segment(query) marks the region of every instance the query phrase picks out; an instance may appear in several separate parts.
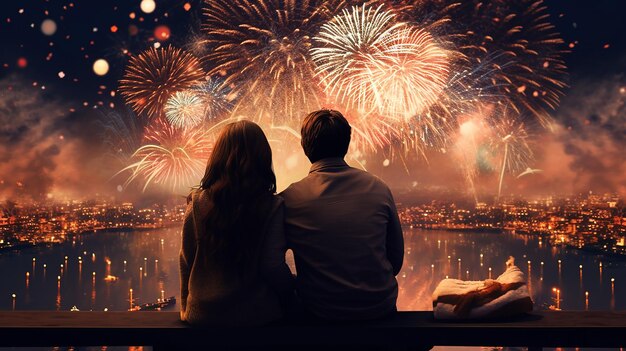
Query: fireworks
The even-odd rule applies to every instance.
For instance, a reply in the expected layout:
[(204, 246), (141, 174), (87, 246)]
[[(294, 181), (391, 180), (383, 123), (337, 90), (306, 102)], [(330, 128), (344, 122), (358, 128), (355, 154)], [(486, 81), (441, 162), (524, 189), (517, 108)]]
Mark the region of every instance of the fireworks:
[(204, 172), (207, 160), (212, 149), (213, 142), (212, 133), (198, 128), (190, 130), (179, 130), (166, 122), (158, 120), (147, 128), (144, 139), (148, 144), (142, 146), (136, 150), (132, 157), (135, 161), (117, 174), (127, 171), (131, 172), (125, 184), (126, 186), (135, 180), (139, 178), (144, 180), (143, 192), (147, 189), (150, 184), (160, 185), (175, 191), (187, 191), (193, 186), (198, 184)]
[(489, 104), (482, 104), (477, 107), (476, 112), (466, 117), (460, 125), (455, 136), (455, 142), (454, 155), (470, 189), (477, 202), (479, 197), (474, 183), (479, 174), (498, 171), (498, 186), (497, 197), (500, 197), (504, 180), (505, 173), (516, 174), (526, 169), (533, 158), (533, 153), (529, 143), (529, 137), (526, 124), (520, 116), (513, 110)]
[(529, 137), (528, 132), (524, 124), (519, 117), (506, 116), (498, 118), (493, 126), (493, 135), (491, 139), (491, 147), (497, 154), (499, 149), (503, 149), (502, 153), (504, 154), (501, 168), (502, 172), (516, 173), (525, 170), (533, 157), (533, 153), (528, 141)]
[(422, 112), (437, 101), (447, 82), (449, 67), (446, 53), (438, 47), (432, 36), (428, 32), (394, 21), (394, 16), (390, 11), (381, 11), (382, 5), (375, 9), (364, 5), (360, 7), (353, 7), (352, 11), (344, 10), (342, 14), (323, 26), (318, 36), (314, 38), (317, 44), (310, 52), (317, 66), (316, 72), (323, 77), (322, 81), (329, 96), (338, 96), (344, 104), (366, 113), (374, 112), (386, 117), (407, 119)]
[(129, 111), (123, 114), (113, 111), (102, 115), (102, 118), (98, 120), (103, 141), (106, 149), (110, 150), (109, 154), (123, 163), (128, 162), (131, 156), (141, 143), (142, 133), (142, 126), (137, 124), (135, 116)]
[(562, 57), (564, 53), (564, 43), (552, 24), (548, 22), (549, 16), (545, 5), (542, 0), (527, 0), (515, 1), (497, 0), (486, 2), (478, 0), (458, 2), (453, 7), (443, 1), (435, 2), (442, 8), (433, 11), (445, 11), (447, 17), (453, 19), (453, 23), (458, 23), (458, 30), (465, 34), (459, 44), (459, 50), (464, 53), (472, 65), (478, 65), (485, 61), (490, 61), (487, 67), (490, 71), (491, 88), (499, 95), (499, 101), (508, 105), (520, 114), (534, 116), (542, 126), (547, 126), (550, 119), (548, 111), (554, 109), (558, 106), (562, 90), (566, 85), (563, 81), (566, 74), (566, 68)]
[(205, 0), (203, 31), (206, 35), (206, 43), (210, 49), (206, 57), (207, 61), (213, 65), (209, 73), (214, 76), (224, 76), (224, 86), (232, 87), (234, 93), (238, 98), (234, 113), (252, 117), (256, 120), (274, 124), (289, 123), (298, 124), (300, 118), (311, 110), (319, 108), (321, 95), (308, 54), (311, 43), (311, 37), (318, 29), (320, 25), (329, 19), (338, 6), (339, 0), (305, 0), (299, 1), (283, 0)]
[[(203, 147), (186, 144), (203, 120), (214, 128), (226, 120), (247, 117), (274, 131), (274, 139), (287, 138), (288, 133), (277, 132), (298, 129), (302, 116), (323, 106), (341, 110), (353, 127), (351, 152), (364, 160), (372, 153), (388, 151), (391, 158), (399, 152), (415, 151), (425, 159), (429, 149), (445, 150), (451, 147), (476, 198), (475, 178), (485, 171), (500, 170), (500, 191), (505, 173), (524, 171), (532, 157), (528, 134), (536, 127), (549, 125), (549, 111), (557, 107), (564, 84), (563, 42), (550, 23), (542, 0), (495, 1), (405, 0), (370, 0), (363, 3), (355, 0), (204, 0), (202, 31), (189, 36), (187, 48), (201, 57), (209, 75), (204, 74), (200, 60), (177, 48), (150, 49), (131, 59), (120, 83), (120, 92), (137, 114), (149, 116), (154, 121), (145, 132), (147, 143), (134, 153), (130, 181), (142, 176), (147, 183), (172, 184), (179, 188), (201, 173), (208, 155), (196, 151)], [(285, 141), (279, 147), (290, 148), (294, 143)]]
[(485, 127), (482, 113), (476, 113), (470, 116), (466, 116), (466, 120), (460, 123), (456, 132), (454, 148), (453, 149), (453, 155), (468, 187), (468, 191), (476, 203), (478, 203), (478, 197), (475, 180), (479, 172), (479, 147), (484, 138)]
[(202, 98), (204, 105), (204, 115), (209, 121), (221, 118), (231, 111), (232, 107), (232, 101), (236, 98), (235, 94), (230, 92), (230, 89), (225, 88), (221, 82), (216, 79), (208, 78), (205, 82), (193, 88), (194, 92)]
[(188, 89), (199, 82), (205, 75), (198, 59), (182, 50), (169, 46), (161, 49), (151, 48), (130, 59), (123, 77), (120, 81), (119, 89), (126, 101), (138, 115), (145, 114), (154, 118), (162, 116), (164, 105), (174, 93)]
[(425, 111), (439, 100), (439, 96), (442, 92), (447, 82), (449, 67), (446, 53), (438, 47), (430, 34), (422, 30), (416, 30), (409, 28), (404, 28), (395, 32), (392, 38), (383, 49), (381, 59), (375, 60), (370, 65), (370, 79), (375, 82), (373, 92), (376, 101), (380, 103), (380, 113), (385, 116), (400, 117), (406, 120)]
[(176, 92), (167, 102), (164, 108), (165, 115), (170, 123), (175, 127), (185, 129), (194, 127), (202, 122), (205, 108), (202, 99), (192, 91), (185, 91)]
[[(395, 20), (395, 14), (383, 9), (382, 5), (376, 8), (365, 5), (344, 11), (322, 27), (321, 31), (314, 39), (315, 46), (311, 50), (311, 55), (327, 95), (335, 98), (349, 109), (354, 109), (359, 116), (356, 120), (369, 127), (357, 136), (365, 138), (370, 145), (387, 145), (399, 139), (404, 148), (423, 151), (424, 147), (434, 143), (446, 129), (441, 127), (446, 122), (430, 110), (432, 106), (438, 104), (448, 81), (450, 67), (449, 54), (439, 46), (432, 35), (427, 31)], [(390, 133), (384, 136), (381, 131)]]
[(315, 45), (311, 50), (311, 56), (316, 65), (316, 72), (319, 76), (328, 96), (336, 98), (341, 102), (363, 114), (371, 113), (378, 101), (374, 101), (376, 88), (370, 84), (374, 82), (371, 78), (370, 69), (374, 68), (376, 58), (384, 59), (385, 52), (381, 49), (387, 41), (391, 40), (393, 31), (405, 25), (393, 22), (394, 17), (392, 13), (382, 10), (380, 5), (377, 9), (363, 5), (362, 7), (353, 7), (352, 11), (343, 10), (342, 14), (333, 18), (331, 22), (323, 25), (320, 32), (314, 39)]
[(391, 145), (394, 140), (400, 136), (400, 132), (395, 125), (384, 119), (365, 116), (347, 109), (343, 114), (350, 124), (352, 129), (350, 147), (351, 151), (364, 155), (381, 150)]
[(504, 116), (497, 121), (494, 128), (492, 140), (492, 148), (497, 152), (502, 150), (502, 159), (498, 187), (497, 198), (500, 198), (504, 179), (504, 175), (506, 171), (513, 173), (522, 171), (528, 167), (528, 162), (533, 158), (533, 153), (528, 143), (528, 135), (523, 122), (520, 122), (518, 118), (512, 118), (508, 116)]

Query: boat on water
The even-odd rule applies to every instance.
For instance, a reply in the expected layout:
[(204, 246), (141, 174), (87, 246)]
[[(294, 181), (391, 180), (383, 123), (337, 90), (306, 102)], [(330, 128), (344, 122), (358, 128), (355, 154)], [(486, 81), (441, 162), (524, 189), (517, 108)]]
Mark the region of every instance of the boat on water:
[(104, 279), (105, 281), (110, 282), (115, 282), (119, 280), (120, 279), (116, 276), (111, 275), (107, 275)]
[(148, 303), (134, 306), (127, 311), (160, 311), (169, 307), (170, 307), (176, 303), (176, 298), (173, 296), (161, 299), (160, 297), (157, 301), (153, 303)]

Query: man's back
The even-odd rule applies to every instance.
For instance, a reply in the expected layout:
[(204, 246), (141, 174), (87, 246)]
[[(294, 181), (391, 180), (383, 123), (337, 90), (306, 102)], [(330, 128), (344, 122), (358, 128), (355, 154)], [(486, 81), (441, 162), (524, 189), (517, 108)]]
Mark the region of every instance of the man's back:
[(403, 239), (392, 195), (387, 186), (377, 178), (367, 173), (350, 167), (340, 158), (327, 158), (314, 163), (308, 176), (299, 182), (293, 184), (281, 194), (285, 200), (285, 219), (287, 242), (294, 252), (297, 271), (297, 289), (305, 308), (319, 317), (331, 319), (365, 319), (381, 317), (395, 310), (398, 289), (395, 277), (402, 265), (403, 249)]

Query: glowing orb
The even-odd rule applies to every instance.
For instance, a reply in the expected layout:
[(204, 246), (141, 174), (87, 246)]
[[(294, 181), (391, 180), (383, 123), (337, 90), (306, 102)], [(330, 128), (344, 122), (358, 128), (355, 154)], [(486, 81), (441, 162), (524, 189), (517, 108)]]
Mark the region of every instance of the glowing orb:
[(41, 30), (44, 35), (50, 36), (54, 35), (57, 29), (57, 25), (56, 25), (55, 21), (54, 21), (50, 19), (45, 19), (41, 24)]
[(151, 13), (155, 10), (156, 6), (156, 4), (154, 0), (142, 0), (140, 4), (140, 7), (143, 12), (147, 14)]
[(22, 57), (20, 57), (17, 61), (17, 66), (20, 68), (26, 68), (28, 66), (28, 62), (26, 58)]
[(107, 74), (109, 70), (109, 66), (108, 62), (104, 59), (99, 59), (94, 62), (93, 66), (93, 70), (95, 74), (99, 76), (103, 76)]
[(169, 27), (168, 27), (164, 25), (160, 25), (155, 28), (154, 33), (154, 37), (157, 39), (155, 40), (164, 41), (169, 39), (171, 33)]

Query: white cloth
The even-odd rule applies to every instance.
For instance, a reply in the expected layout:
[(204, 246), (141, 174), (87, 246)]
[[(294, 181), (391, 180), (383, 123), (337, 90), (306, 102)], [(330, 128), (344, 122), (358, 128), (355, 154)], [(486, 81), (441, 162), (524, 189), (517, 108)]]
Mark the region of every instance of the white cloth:
[[(526, 283), (520, 287), (516, 289), (508, 291), (501, 296), (481, 306), (474, 308), (470, 311), (469, 315), (461, 317), (454, 312), (455, 305), (439, 302), (435, 305), (433, 310), (436, 319), (475, 319), (488, 317), (509, 304), (518, 300), (529, 299), (530, 295)], [(486, 284), (489, 280), (483, 281), (464, 281), (456, 279), (444, 279), (436, 288), (432, 295), (433, 301), (438, 301), (440, 296), (451, 295), (462, 295), (485, 288)], [(520, 283), (525, 283), (525, 278), (524, 274), (518, 267), (511, 265), (506, 271), (495, 280), (501, 284)]]

